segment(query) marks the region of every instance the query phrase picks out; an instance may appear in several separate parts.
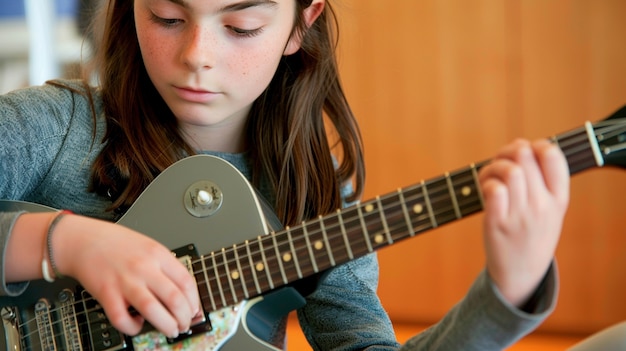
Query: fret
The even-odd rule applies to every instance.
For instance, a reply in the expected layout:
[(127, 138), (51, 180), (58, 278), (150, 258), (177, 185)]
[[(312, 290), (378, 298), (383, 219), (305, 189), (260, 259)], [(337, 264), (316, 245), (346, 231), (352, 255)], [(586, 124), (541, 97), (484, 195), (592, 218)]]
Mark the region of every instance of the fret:
[(412, 231), (417, 234), (432, 228), (436, 224), (433, 220), (434, 216), (431, 209), (429, 199), (423, 194), (426, 194), (424, 184), (408, 187), (403, 189), (404, 206), (407, 210)]
[(260, 294), (264, 291), (261, 288), (257, 274), (257, 271), (254, 259), (250, 249), (250, 242), (246, 239), (245, 244), (245, 245), (249, 262), (249, 264), (253, 278), (255, 286), (256, 289), (258, 294)]
[(403, 189), (399, 189), (397, 190), (400, 201), (402, 207), (402, 211), (405, 218), (406, 224), (411, 236), (412, 237), (416, 235), (408, 210), (406, 201), (404, 195)]
[(408, 217), (407, 216), (407, 210), (405, 204), (405, 200), (401, 191), (389, 194), (384, 197), (379, 197), (378, 200), (379, 205), (384, 228), (387, 234), (387, 243), (390, 245), (397, 241), (405, 238), (412, 233), (414, 234), (412, 226)]
[(206, 265), (206, 258), (202, 257), (201, 261), (202, 265), (202, 271), (204, 275), (205, 283), (203, 286), (206, 288), (207, 295), (209, 296), (211, 304), (211, 310), (213, 311), (217, 310), (217, 306), (213, 295), (214, 295), (211, 287), (211, 280), (209, 279), (208, 272), (207, 274), (208, 269)]
[(289, 227), (288, 232), (289, 241), (294, 252), (294, 264), (297, 272), (300, 272), (301, 277), (306, 277), (315, 273), (316, 273), (316, 267), (314, 263), (313, 253), (304, 228), (300, 225), (295, 227)]
[(277, 261), (278, 261), (278, 265), (282, 279), (283, 279), (283, 284), (287, 284), (288, 282), (283, 264), (283, 258), (280, 251), (279, 250), (276, 238), (276, 232), (271, 232), (270, 235), (272, 239)]
[(447, 179), (443, 177), (440, 177), (429, 181), (425, 184), (428, 189), (429, 198), (437, 224), (440, 225), (445, 224), (458, 219), (454, 207), (453, 202), (451, 198)]
[(370, 201), (363, 206), (364, 214), (363, 219), (365, 223), (366, 231), (373, 249), (375, 250), (388, 245), (384, 244), (387, 242), (386, 238), (387, 234), (383, 222), (381, 222), (381, 216), (379, 208), (378, 202)]
[(354, 257), (350, 244), (349, 240), (344, 223), (341, 210), (339, 208), (336, 212), (337, 218), (338, 219), (340, 228), (348, 256), (348, 257), (351, 261)]
[(352, 206), (340, 212), (338, 212), (337, 217), (344, 236), (344, 243), (346, 243), (348, 255), (351, 259), (355, 257), (360, 257), (373, 251), (368, 246), (368, 239), (363, 230), (363, 222), (360, 213), (360, 206), (356, 206)]
[(483, 164), (479, 165), (478, 166), (472, 163), (471, 167), (474, 180), (475, 191), (479, 198), (480, 208), (484, 208), (484, 201), (482, 193), (480, 186), (478, 182), (478, 168), (483, 166), (481, 165)]
[(432, 205), (428, 191), (426, 187), (426, 183), (423, 179), (421, 182), (421, 187), (423, 194), (424, 199), (426, 203), (427, 208), (431, 222), (431, 227), (434, 228), (438, 227), (438, 223), (437, 222), (434, 214)]
[(327, 241), (327, 246), (331, 253), (332, 261), (333, 266), (347, 261), (351, 254), (350, 247), (346, 245), (342, 231), (342, 228), (340, 218), (336, 212), (325, 217), (323, 222), (323, 226)]
[(449, 178), (452, 191), (454, 194), (458, 208), (459, 219), (474, 213), (482, 209), (482, 203), (480, 197), (480, 193), (475, 171), (475, 167), (470, 167), (465, 169), (449, 174)]
[(262, 254), (264, 257), (270, 279), (274, 288), (285, 284), (289, 281), (286, 277), (282, 259), (280, 256), (277, 233), (273, 232), (262, 237)]
[(302, 227), (303, 232), (306, 242), (306, 246), (308, 250), (310, 256), (313, 269), (315, 273), (319, 272), (319, 270), (314, 253), (313, 252), (313, 247), (310, 240), (306, 225), (305, 226), (304, 221)]
[(390, 231), (387, 221), (385, 217), (384, 208), (382, 204), (381, 200), (379, 196), (376, 197), (376, 202), (378, 203), (379, 213), (382, 225), (384, 230), (383, 235), (384, 233), (387, 238), (387, 242), (390, 244), (394, 243), (393, 242)]
[(241, 281), (241, 285), (243, 289), (244, 296), (247, 300), (250, 296), (248, 289), (247, 284), (249, 280), (245, 278), (246, 274), (244, 270), (244, 266), (242, 266), (239, 252), (241, 249), (237, 244), (233, 245), (234, 260), (236, 263), (237, 269), (240, 274), (239, 280)]
[(365, 217), (364, 217), (361, 204), (358, 204), (357, 207), (358, 214), (360, 223), (367, 247), (368, 251), (370, 253), (374, 251), (369, 235), (369, 232), (366, 225), (365, 221)]
[(329, 241), (327, 232), (323, 221), (323, 217), (319, 215), (318, 219), (318, 223), (319, 223), (325, 245), (326, 250), (328, 254), (328, 257), (330, 261), (330, 264), (333, 268), (336, 264), (335, 259), (331, 250), (331, 246)]
[(291, 232), (291, 228), (287, 225), (286, 230), (286, 231), (290, 248), (293, 259), (293, 262), (296, 270), (297, 276), (300, 280), (304, 277), (303, 276), (299, 262), (298, 255), (296, 251), (294, 243)]
[(212, 252), (211, 255), (212, 263), (214, 271), (214, 274), (215, 280), (217, 284), (217, 289), (219, 293), (220, 297), (222, 301), (222, 306), (228, 306), (228, 304), (225, 297), (222, 285), (220, 273), (219, 273), (216, 260), (216, 256), (214, 252)]
[(312, 256), (316, 263), (316, 268), (320, 271), (322, 271), (333, 266), (333, 262), (331, 259), (330, 253), (327, 242), (324, 235), (321, 222), (317, 220), (311, 220), (306, 223), (305, 228), (312, 252)]
[(292, 244), (289, 237), (288, 233), (285, 231), (281, 231), (283, 232), (278, 233), (276, 239), (276, 246), (279, 260), (282, 264), (282, 268), (284, 272), (285, 280), (285, 284), (295, 280), (298, 278), (298, 274), (299, 269), (296, 263), (295, 255), (292, 249)]
[[(269, 282), (270, 289), (274, 289), (274, 283), (269, 268), (269, 266), (263, 245), (262, 240), (263, 242), (262, 237), (258, 238), (259, 247), (263, 264), (262, 265), (268, 279), (268, 284)], [(256, 269), (260, 271), (260, 267)]]
[(458, 200), (455, 193), (451, 178), (450, 177), (450, 173), (446, 172), (445, 174), (445, 178), (448, 186), (448, 188), (455, 213), (457, 219), (459, 219), (463, 216), (461, 216), (461, 212), (458, 204)]
[(235, 284), (240, 281), (240, 272), (236, 269), (231, 269), (229, 261), (229, 257), (228, 259), (226, 251), (223, 247), (221, 251), (222, 254), (223, 264), (225, 268), (228, 285), (230, 288), (231, 294), (233, 298), (233, 303), (239, 302), (239, 299), (236, 293)]

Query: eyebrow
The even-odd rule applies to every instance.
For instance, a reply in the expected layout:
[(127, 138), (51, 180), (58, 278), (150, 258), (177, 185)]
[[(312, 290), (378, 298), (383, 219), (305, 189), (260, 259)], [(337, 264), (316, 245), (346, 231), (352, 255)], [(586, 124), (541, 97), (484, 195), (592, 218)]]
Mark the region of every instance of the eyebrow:
[[(260, 6), (258, 7), (275, 7), (279, 4), (272, 0), (247, 0), (224, 6), (217, 11), (220, 12), (234, 12), (244, 10), (248, 8)], [(166, 0), (181, 6), (185, 8), (189, 8), (189, 3), (185, 0)]]
[(248, 0), (228, 5), (220, 9), (220, 12), (231, 12), (243, 10), (252, 7), (275, 7), (279, 4), (272, 0)]

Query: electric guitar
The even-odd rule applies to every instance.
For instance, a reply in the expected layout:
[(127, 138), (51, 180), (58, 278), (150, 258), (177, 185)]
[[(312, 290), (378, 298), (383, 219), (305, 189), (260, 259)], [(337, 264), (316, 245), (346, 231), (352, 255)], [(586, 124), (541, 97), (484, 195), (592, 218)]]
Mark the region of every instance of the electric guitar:
[[(294, 285), (338, 265), (363, 256), (411, 237), (481, 211), (483, 203), (476, 175), (486, 161), (418, 183), (292, 227), (282, 228), (271, 211), (241, 173), (226, 161), (213, 156), (199, 155), (183, 159), (162, 172), (145, 190), (118, 223), (148, 235), (170, 248), (187, 267), (196, 280), (204, 312), (188, 334), (170, 340), (147, 325), (138, 336), (125, 336), (111, 326), (101, 307), (76, 281), (65, 277), (51, 284), (41, 280), (31, 282), (26, 292), (18, 297), (0, 297), (1, 325), (0, 349), (15, 351), (45, 351), (190, 350), (229, 351), (254, 350), (278, 351), (280, 346), (269, 341), (272, 325), (291, 311), (304, 305), (305, 299)], [(626, 167), (626, 106), (603, 121), (592, 123), (551, 138), (565, 152), (571, 175), (590, 168), (608, 165)], [(54, 211), (54, 209), (31, 203), (0, 200), (0, 210)]]

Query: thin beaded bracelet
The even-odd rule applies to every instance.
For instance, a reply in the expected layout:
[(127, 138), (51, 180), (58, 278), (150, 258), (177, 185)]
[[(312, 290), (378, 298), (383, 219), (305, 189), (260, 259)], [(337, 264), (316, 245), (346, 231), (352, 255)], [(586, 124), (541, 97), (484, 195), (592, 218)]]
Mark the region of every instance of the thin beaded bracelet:
[[(56, 278), (64, 278), (58, 271), (55, 262), (53, 258), (52, 241), (52, 235), (56, 226), (63, 217), (68, 214), (71, 214), (72, 212), (68, 210), (60, 210), (54, 217), (48, 227), (47, 233), (45, 238), (45, 242), (42, 263), (42, 273), (43, 277), (46, 281), (51, 283), (55, 281)], [(49, 268), (52, 268), (52, 272), (55, 276), (52, 276)]]

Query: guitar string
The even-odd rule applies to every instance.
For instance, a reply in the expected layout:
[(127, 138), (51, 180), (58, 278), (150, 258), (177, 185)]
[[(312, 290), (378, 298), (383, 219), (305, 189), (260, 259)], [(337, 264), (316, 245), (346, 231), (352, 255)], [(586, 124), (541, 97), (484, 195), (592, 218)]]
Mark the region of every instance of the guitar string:
[[(19, 338), (22, 340), (30, 340), (32, 345), (34, 340), (38, 341), (37, 345), (42, 346), (41, 337), (36, 338), (35, 335), (43, 335), (47, 337), (52, 337), (56, 339), (60, 337), (65, 337), (66, 333), (62, 330), (57, 332), (58, 329), (63, 329), (62, 324), (68, 320), (66, 319), (58, 319), (50, 323), (48, 327), (44, 326), (39, 326), (35, 316), (28, 321), (19, 324), (18, 326), (21, 331), (28, 325), (33, 330)], [(84, 330), (88, 329), (89, 322), (85, 320), (81, 320), (75, 324), (77, 335), (81, 344), (85, 336), (90, 336), (89, 332)], [(83, 317), (86, 318), (89, 313), (101, 311), (104, 313), (101, 308), (93, 308), (87, 310), (73, 313), (76, 319)], [(53, 314), (58, 313), (61, 308), (51, 308), (48, 313)], [(91, 297), (83, 300), (83, 302), (87, 302), (96, 301)], [(75, 308), (81, 301), (75, 301), (73, 307)], [(25, 346), (27, 343), (22, 342)]]
[[(287, 230), (260, 237), (261, 241), (274, 240), (271, 236), (272, 235), (277, 239), (277, 245), (268, 245), (268, 247), (276, 246), (280, 247), (286, 245), (290, 245), (289, 240), (278, 242), (278, 239), (286, 237)], [(385, 205), (389, 207), (401, 206), (405, 203), (410, 203), (416, 200), (419, 202), (424, 200), (423, 195), (406, 197), (404, 202), (400, 201)], [(329, 231), (335, 230), (341, 226), (339, 222), (336, 224), (324, 228), (325, 230), (320, 229), (308, 234), (310, 236), (323, 234), (324, 231), (328, 232)], [(581, 136), (578, 138), (571, 139), (568, 144), (561, 143), (562, 148), (566, 145), (575, 145), (583, 141), (587, 141), (586, 136), (579, 135)], [(446, 183), (446, 186), (436, 187), (432, 189), (427, 189), (431, 193), (435, 194), (436, 193), (449, 191), (449, 187)], [(208, 284), (213, 280), (221, 279), (225, 278), (230, 279), (224, 271), (224, 274), (220, 274), (218, 278), (212, 275), (209, 281), (201, 281), (201, 283)], [(464, 183), (467, 182), (474, 182), (476, 178), (472, 177), (461, 177), (456, 182)], [(449, 194), (446, 196), (441, 196), (430, 198), (433, 203), (440, 202), (442, 198), (447, 201), (450, 197)], [(418, 184), (400, 190), (404, 192), (411, 190), (415, 190), (427, 185)], [(102, 311), (99, 308), (75, 313), (76, 317), (82, 317), (81, 315), (96, 311)], [(333, 234), (327, 238), (330, 242), (338, 238), (343, 239), (344, 235), (343, 233), (337, 235)], [(75, 306), (90, 301), (95, 301), (91, 296), (89, 298), (74, 302)], [(399, 224), (389, 228), (389, 232), (393, 232), (400, 228), (404, 228), (407, 226)], [(446, 212), (454, 211), (454, 206), (451, 206), (442, 211), (433, 214), (436, 216)], [(381, 201), (382, 201), (398, 196), (394, 193), (380, 197)], [(355, 217), (343, 218), (344, 223), (356, 220), (360, 220), (359, 216)], [(30, 323), (36, 323), (36, 318), (32, 318), (30, 321), (20, 324), (21, 328)], [(294, 251), (298, 252), (307, 247), (307, 245), (294, 247)], [(320, 218), (309, 221), (309, 226), (318, 221), (321, 223), (324, 219), (318, 219)], [(372, 204), (375, 200), (371, 200), (362, 204), (358, 204), (361, 208), (365, 205)], [(237, 259), (232, 259), (222, 263), (222, 265), (232, 264)], [(372, 216), (380, 213), (378, 209), (377, 211), (366, 214), (365, 216)], [(87, 322), (78, 323), (79, 330), (81, 330)], [(436, 178), (438, 179), (429, 180), (432, 182), (439, 182), (446, 178)], [(336, 214), (325, 217), (326, 221), (335, 216), (340, 216)], [(235, 249), (234, 247), (225, 250), (234, 253)], [(207, 256), (203, 256), (199, 260), (195, 260), (194, 263), (198, 263)], [(358, 212), (355, 207), (348, 211), (349, 212)], [(581, 150), (575, 150), (577, 151), (569, 154), (570, 157)], [(411, 224), (415, 224), (415, 218), (411, 218)], [(260, 254), (262, 250), (254, 251), (254, 254)], [(51, 313), (55, 313), (57, 309), (51, 309)], [(28, 336), (30, 336), (37, 331), (33, 330)], [(339, 258), (344, 259), (348, 257), (347, 255)], [(223, 284), (223, 286), (229, 287), (229, 284)], [(194, 275), (200, 272), (198, 271), (194, 271)], [(417, 223), (424, 220), (419, 219)], [(226, 296), (229, 294), (225, 291), (224, 291)], [(63, 319), (57, 322), (62, 323)], [(365, 235), (362, 241), (365, 241)]]
[[(261, 245), (264, 247), (268, 246), (270, 251), (275, 251), (271, 249), (276, 246), (279, 247), (290, 247), (291, 243), (287, 237), (285, 230), (277, 233), (272, 233), (261, 238), (260, 241), (267, 241), (276, 239), (279, 244), (277, 245)], [(338, 222), (330, 227), (325, 225), (324, 229), (318, 229), (313, 232), (308, 232), (309, 236), (317, 236), (326, 234), (334, 230), (337, 234), (336, 235), (332, 233), (328, 240), (331, 241), (339, 239), (343, 239), (345, 233), (336, 231), (342, 225)], [(446, 204), (450, 198), (448, 191), (449, 191), (449, 186), (443, 186), (430, 189), (426, 183), (425, 188), (430, 192), (429, 196), (435, 193), (446, 193), (438, 197), (431, 198), (431, 202), (434, 203), (445, 200)], [(201, 282), (208, 285), (213, 281), (219, 280), (228, 282), (232, 279), (228, 275), (227, 269), (221, 269), (219, 276), (211, 275), (208, 281), (204, 280)], [(588, 141), (586, 137), (581, 137), (575, 138), (569, 141), (565, 140), (561, 141), (561, 147), (562, 147), (580, 144), (581, 141)], [(433, 217), (439, 216), (442, 214), (455, 211), (454, 203), (453, 206), (442, 207), (440, 211), (434, 213)], [(474, 176), (467, 178), (467, 177), (458, 179), (455, 182), (463, 184), (466, 183), (474, 182)], [(225, 262), (221, 262), (219, 266), (223, 267), (230, 266), (236, 266), (232, 263), (239, 261), (235, 258)], [(408, 198), (404, 203), (410, 203), (417, 199), (417, 202), (423, 202), (424, 198), (420, 195), (416, 197)], [(304, 247), (305, 249), (310, 245), (303, 245), (305, 246), (295, 246), (294, 250), (290, 249), (286, 251), (291, 254), (291, 251), (300, 252)], [(587, 147), (583, 150), (579, 148), (574, 149), (574, 152), (570, 152), (568, 156), (571, 157), (581, 151), (589, 151)], [(237, 246), (231, 248), (225, 249), (227, 254), (230, 252), (232, 257), (237, 250)], [(389, 228), (389, 232), (393, 232), (399, 228), (405, 228), (405, 225), (397, 225), (393, 228)], [(402, 206), (402, 202), (397, 202), (388, 204), (389, 207), (397, 207)], [(310, 221), (310, 225), (314, 224), (322, 223), (324, 219), (315, 219)], [(222, 291), (227, 297), (232, 291), (223, 288)], [(396, 193), (380, 199), (385, 200), (393, 196), (393, 198), (397, 197)], [(349, 222), (355, 220), (354, 218), (348, 218), (343, 219), (344, 222)], [(328, 215), (325, 219), (327, 221), (336, 215)], [(379, 214), (378, 210), (377, 212), (367, 214), (366, 216)], [(347, 253), (342, 257), (338, 257), (336, 258), (344, 259), (348, 257)], [(363, 206), (374, 203), (371, 201), (359, 206)], [(434, 182), (440, 182), (443, 178), (434, 180)], [(222, 284), (222, 286), (229, 287), (231, 284)], [(412, 224), (415, 224), (415, 219), (411, 218)], [(241, 274), (237, 268), (233, 270)], [(255, 254), (259, 254), (260, 251), (256, 251)], [(309, 256), (305, 253), (303, 257)], [(223, 256), (224, 252), (219, 253)], [(245, 264), (243, 265), (247, 267), (249, 265)], [(267, 279), (273, 279), (271, 276)], [(274, 256), (273, 252), (269, 253)], [(568, 152), (572, 150), (564, 150)], [(427, 229), (431, 228), (427, 225)], [(276, 260), (280, 260), (279, 256)], [(242, 287), (245, 283), (241, 283)], [(308, 262), (308, 259), (303, 260)], [(355, 212), (353, 210), (349, 212)], [(274, 235), (274, 238), (270, 237)], [(318, 225), (315, 226), (317, 229)], [(418, 220), (418, 222), (422, 220)], [(285, 239), (287, 240), (280, 240)]]
[[(425, 188), (430, 189), (430, 193), (443, 192), (449, 189), (449, 186), (447, 186), (436, 188), (432, 188), (428, 186)], [(462, 182), (464, 182), (471, 183), (469, 182), (473, 180), (473, 178), (468, 179), (463, 177)], [(397, 197), (396, 196), (395, 192), (386, 197), (389, 198), (394, 197)], [(445, 178), (441, 177), (443, 178), (436, 179), (435, 182), (438, 182), (443, 180)], [(405, 192), (411, 190), (410, 187), (405, 189), (404, 188)], [(422, 186), (420, 185), (416, 185), (418, 186), (414, 186), (414, 188), (419, 188)], [(369, 201), (369, 204), (371, 204), (376, 200), (371, 200), (373, 201)], [(450, 211), (450, 208), (448, 208), (443, 212), (447, 211)], [(445, 198), (446, 200), (449, 198), (446, 194)], [(395, 206), (396, 205), (400, 204), (400, 202), (395, 203)], [(315, 220), (311, 220), (311, 223), (314, 223)], [(581, 140), (586, 140), (586, 138), (582, 138)], [(363, 206), (364, 205), (368, 203), (366, 203), (361, 205), (362, 208)], [(386, 200), (383, 196), (382, 200)], [(435, 213), (436, 216), (440, 213)], [(348, 218), (347, 221), (350, 221), (350, 218)], [(330, 218), (330, 216), (329, 216), (325, 218)], [(233, 249), (229, 248), (227, 248), (231, 250)], [(404, 202), (408, 202), (410, 201), (406, 201)], [(436, 202), (438, 201), (434, 201), (432, 202)]]

